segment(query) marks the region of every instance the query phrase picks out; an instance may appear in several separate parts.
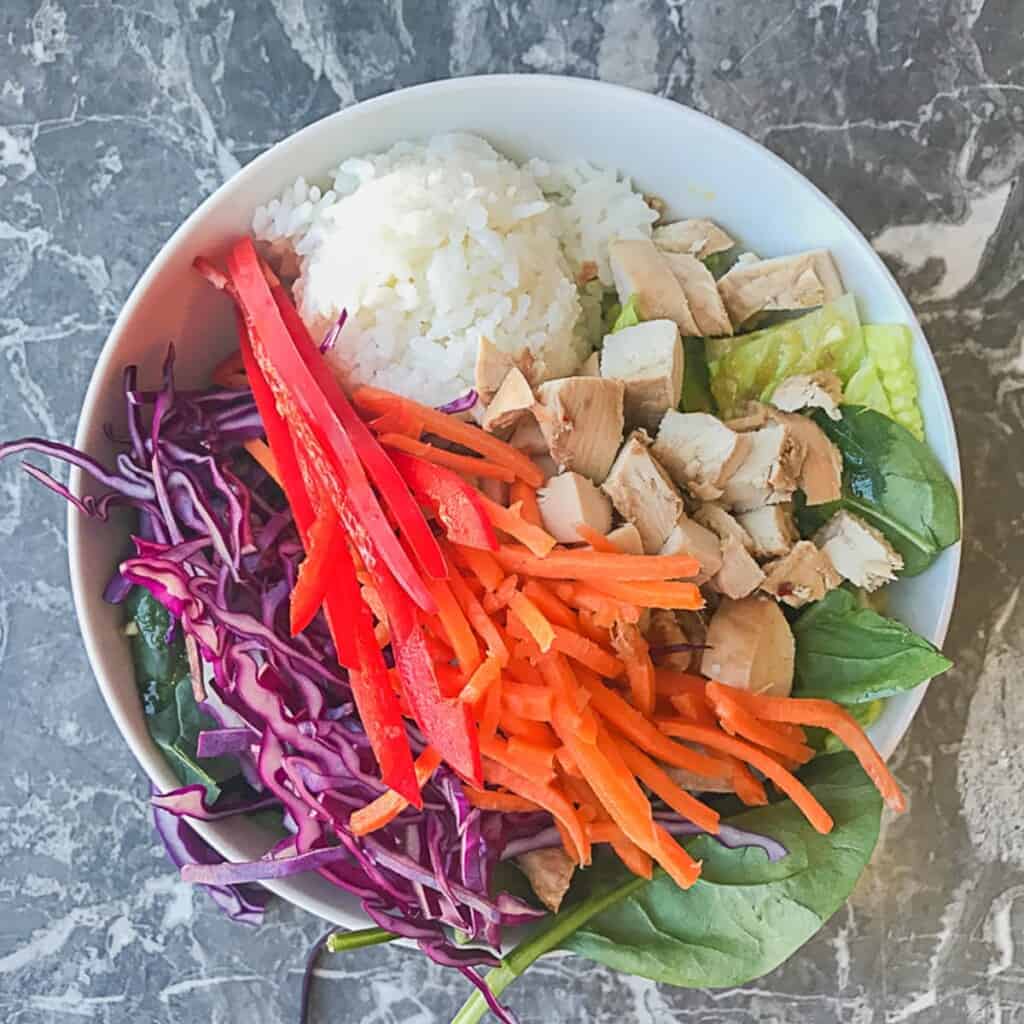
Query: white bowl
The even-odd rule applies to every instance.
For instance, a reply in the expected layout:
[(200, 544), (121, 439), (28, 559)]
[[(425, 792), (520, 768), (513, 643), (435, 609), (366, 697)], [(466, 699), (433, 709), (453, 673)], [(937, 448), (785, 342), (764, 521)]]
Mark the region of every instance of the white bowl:
[[(830, 249), (866, 320), (911, 324), (928, 441), (959, 491), (960, 471), (953, 422), (936, 364), (913, 312), (887, 269), (857, 229), (822, 193), (788, 165), (745, 136), (693, 110), (647, 94), (587, 80), (542, 76), (496, 76), (452, 80), (412, 88), (364, 102), (328, 117), (287, 138), (247, 166), (198, 208), (172, 236), (136, 285), (105, 344), (89, 384), (75, 444), (105, 462), (115, 453), (103, 424), (124, 425), (121, 371), (125, 364), (138, 363), (143, 381), (155, 381), (169, 340), (177, 346), (179, 380), (185, 385), (202, 382), (215, 364), (235, 346), (234, 323), (227, 304), (190, 268), (197, 254), (219, 257), (232, 241), (249, 230), (252, 211), (300, 175), (316, 181), (343, 158), (385, 148), (400, 140), (455, 130), (479, 133), (511, 158), (583, 159), (626, 172), (643, 191), (665, 198), (672, 216), (705, 216), (717, 220), (760, 255), (777, 255), (817, 246)], [(129, 648), (118, 630), (122, 612), (102, 601), (102, 587), (125, 548), (125, 529), (88, 522), (73, 510), (69, 514), (69, 557), (73, 592), (87, 651), (104, 697), (123, 736), (152, 782), (163, 791), (178, 783), (148, 735), (135, 686)], [(944, 639), (953, 604), (960, 558), (959, 546), (946, 551), (924, 575), (901, 581), (890, 589), (892, 613), (939, 645)], [(350, 928), (367, 924), (357, 901), (314, 874), (267, 884), (276, 894), (327, 920)], [(267, 848), (267, 834), (253, 823), (233, 819), (195, 827), (223, 856), (234, 861), (255, 859)], [(892, 700), (871, 733), (884, 754), (890, 754), (909, 725), (925, 692), (924, 687)], [(73, 488), (91, 488), (80, 473), (74, 473)]]

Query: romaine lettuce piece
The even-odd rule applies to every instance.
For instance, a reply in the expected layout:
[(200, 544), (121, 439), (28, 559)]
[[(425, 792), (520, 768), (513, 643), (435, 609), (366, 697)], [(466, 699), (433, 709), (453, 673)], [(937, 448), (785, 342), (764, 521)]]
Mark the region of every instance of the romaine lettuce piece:
[(637, 326), (641, 321), (637, 307), (638, 295), (631, 295), (625, 304), (621, 308), (617, 314), (610, 332), (614, 333), (628, 327)]
[[(912, 357), (913, 337), (910, 327), (900, 324), (864, 325), (862, 331), (869, 359), (875, 367), (891, 409), (891, 416), (921, 441), (924, 437), (924, 424), (918, 401), (918, 383)], [(851, 394), (848, 387), (846, 394), (848, 402), (870, 404)]]

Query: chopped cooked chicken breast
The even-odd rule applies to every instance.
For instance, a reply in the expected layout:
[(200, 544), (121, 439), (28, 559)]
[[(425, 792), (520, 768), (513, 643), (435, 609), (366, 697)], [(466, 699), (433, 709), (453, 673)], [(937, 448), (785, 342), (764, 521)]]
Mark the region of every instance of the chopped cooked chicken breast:
[(778, 558), (786, 555), (800, 538), (793, 517), (791, 505), (780, 504), (766, 506), (737, 515), (736, 519), (752, 538), (756, 557), (761, 559)]
[(672, 529), (658, 553), (662, 555), (687, 554), (697, 559), (702, 569), (694, 581), (700, 585), (713, 577), (723, 566), (721, 543), (717, 535), (707, 528), (683, 515)]
[(766, 577), (760, 588), (795, 609), (810, 602), (821, 600), (829, 591), (839, 585), (842, 579), (826, 553), (809, 541), (800, 541), (783, 557), (764, 565)]
[(808, 252), (772, 259), (738, 263), (716, 282), (734, 327), (738, 328), (759, 311), (797, 310), (812, 308), (838, 298), (843, 292), (842, 282), (831, 256), (827, 250), (814, 250)]
[(577, 471), (600, 484), (607, 475), (621, 443), (624, 423), (623, 403), (624, 387), (622, 381), (593, 377), (571, 377), (546, 382), (537, 389), (538, 404), (533, 409), (552, 457), (560, 467)]
[(534, 415), (521, 419), (515, 427), (508, 441), (514, 447), (530, 455), (549, 455), (548, 443)]
[[(652, 609), (649, 622), (645, 633), (650, 648), (661, 648), (691, 643), (672, 610)], [(687, 649), (661, 655), (656, 659), (659, 666), (678, 671), (687, 672), (698, 667), (700, 658), (700, 650)]]
[(509, 373), (515, 366), (512, 356), (500, 349), (485, 337), (481, 337), (478, 344), (475, 368), (475, 388), (482, 402), (486, 405), (490, 403)]
[(619, 239), (609, 244), (609, 260), (620, 302), (624, 304), (634, 295), (641, 320), (669, 319), (675, 322), (683, 335), (696, 336), (699, 332), (683, 290), (661, 253), (650, 240), (642, 239), (625, 240)]
[(750, 453), (751, 440), (732, 431), (714, 416), (706, 413), (685, 413), (669, 410), (663, 417), (653, 448), (654, 453), (677, 483), (699, 499), (712, 500), (721, 497), (723, 488)]
[(636, 527), (641, 537), (645, 553), (653, 554), (661, 549), (684, 510), (682, 497), (669, 476), (651, 453), (647, 435), (642, 431), (635, 431), (629, 437), (617, 457), (602, 487), (621, 516)]
[(571, 882), (575, 869), (575, 864), (560, 846), (526, 852), (520, 855), (515, 859), (526, 876), (536, 896), (552, 913), (557, 913)]
[(582, 364), (577, 376), (600, 376), (600, 351), (593, 351)]
[(664, 258), (684, 291), (691, 312), (700, 334), (705, 337), (732, 335), (733, 327), (713, 276), (701, 261), (691, 254), (664, 252)]
[(642, 539), (636, 527), (631, 523), (627, 523), (618, 527), (607, 534), (607, 539), (620, 552), (626, 554), (640, 555), (644, 554)]
[(683, 348), (678, 329), (674, 321), (664, 319), (646, 321), (634, 326), (624, 328), (605, 337), (600, 358), (601, 377), (622, 380), (625, 386), (624, 407), (626, 424), (655, 431), (667, 410), (678, 407), (682, 389), (684, 366)]
[(483, 429), (495, 433), (510, 431), (519, 422), (530, 413), (535, 401), (532, 389), (526, 378), (518, 368), (513, 367), (508, 373), (501, 385), (486, 408), (482, 422)]
[(738, 599), (746, 597), (756, 591), (764, 579), (764, 572), (744, 546), (733, 535), (721, 540), (721, 569), (710, 579), (710, 587), (729, 598)]
[(655, 229), (653, 233), (653, 239), (656, 246), (664, 251), (689, 254), (699, 259), (730, 249), (735, 245), (734, 239), (712, 221), (704, 219), (688, 219), (664, 225)]
[(808, 374), (796, 375), (788, 378), (779, 384), (772, 395), (771, 402), (777, 408), (787, 412), (796, 412), (808, 408), (820, 408), (833, 420), (841, 420), (841, 414), (839, 407), (843, 400), (842, 381), (833, 371), (824, 370)]
[(839, 574), (857, 586), (869, 592), (896, 578), (896, 573), (903, 568), (903, 559), (879, 531), (857, 516), (845, 511), (839, 511), (814, 536), (813, 540), (829, 558)]
[(750, 440), (750, 448), (746, 457), (725, 484), (721, 498), (723, 505), (738, 512), (750, 511), (766, 504), (774, 504), (790, 500), (797, 486), (805, 452), (803, 445), (787, 425), (773, 423), (743, 436)]
[(779, 421), (787, 427), (803, 448), (804, 458), (800, 468), (797, 483), (805, 495), (807, 504), (813, 506), (837, 500), (841, 497), (843, 461), (841, 452), (814, 421), (803, 415), (783, 413), (777, 414)]
[(716, 534), (723, 541), (733, 539), (745, 550), (749, 553), (754, 553), (754, 542), (751, 536), (735, 517), (719, 505), (712, 503), (701, 505), (693, 514), (693, 518)]
[(569, 471), (550, 478), (536, 493), (544, 528), (559, 542), (569, 544), (582, 542), (576, 528), (581, 524), (586, 525), (605, 535), (611, 529), (612, 511), (610, 499), (588, 479), (577, 472)]
[(791, 692), (794, 668), (795, 645), (793, 635), (785, 617), (776, 602), (766, 597), (748, 597), (741, 600), (724, 600), (711, 619), (707, 635), (708, 649), (704, 651), (700, 669), (705, 676), (754, 693), (786, 697)]

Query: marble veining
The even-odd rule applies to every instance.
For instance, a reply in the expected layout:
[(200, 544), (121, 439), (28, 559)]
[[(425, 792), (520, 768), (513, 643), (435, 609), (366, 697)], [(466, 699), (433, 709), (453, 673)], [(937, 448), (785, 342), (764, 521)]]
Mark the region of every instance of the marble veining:
[[(1024, 243), (1024, 6), (1017, 0), (288, 0), (3, 0), (0, 20), (0, 438), (32, 433), (69, 439), (95, 357), (134, 280), (176, 225), (218, 184), (274, 141), (340, 106), (417, 81), (489, 71), (552, 72), (598, 77), (667, 95), (737, 126), (790, 161), (842, 206), (890, 264), (923, 320), (952, 400), (964, 458), (967, 530), (960, 597), (947, 647), (958, 667), (932, 689), (894, 764), (912, 810), (887, 823), (879, 852), (848, 906), (788, 965), (742, 991), (677, 991), (564, 957), (541, 963), (510, 997), (525, 1023), (693, 1020), (702, 1024), (1022, 1024), (1024, 1018), (1024, 770), (1021, 765), (1024, 547)], [(87, 666), (68, 593), (63, 507), (18, 472), (0, 470), (0, 1020), (17, 1024), (89, 1020), (104, 1024), (195, 1021), (273, 1024), (294, 1020), (303, 958), (323, 924), (278, 903), (257, 932), (230, 925), (205, 897), (177, 881), (150, 831), (141, 774), (117, 735)], [(312, 1019), (377, 1024), (428, 1024), (449, 1019), (466, 992), (461, 980), (402, 950), (380, 948), (323, 962)]]

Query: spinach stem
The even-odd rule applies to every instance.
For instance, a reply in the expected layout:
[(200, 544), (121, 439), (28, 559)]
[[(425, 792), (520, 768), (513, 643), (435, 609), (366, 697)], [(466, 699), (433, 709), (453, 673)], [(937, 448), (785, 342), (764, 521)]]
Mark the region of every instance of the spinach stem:
[(399, 937), (395, 933), (376, 927), (372, 927), (353, 931), (345, 932), (338, 931), (329, 935), (326, 942), (326, 950), (331, 953), (339, 953), (390, 942)]

